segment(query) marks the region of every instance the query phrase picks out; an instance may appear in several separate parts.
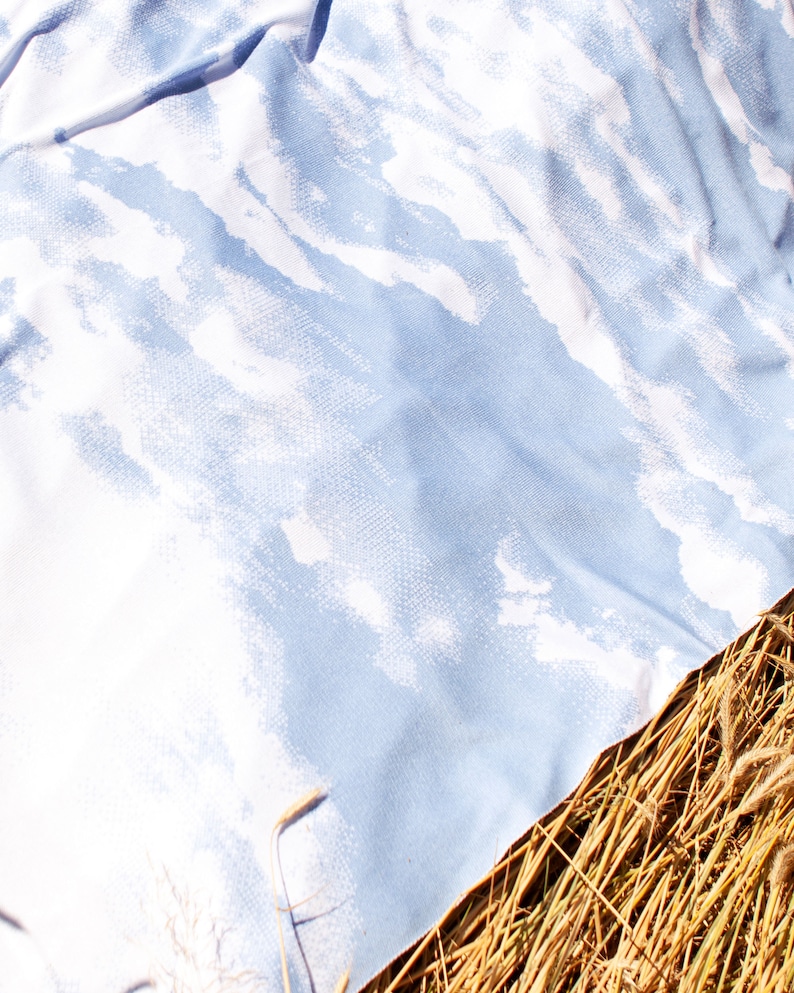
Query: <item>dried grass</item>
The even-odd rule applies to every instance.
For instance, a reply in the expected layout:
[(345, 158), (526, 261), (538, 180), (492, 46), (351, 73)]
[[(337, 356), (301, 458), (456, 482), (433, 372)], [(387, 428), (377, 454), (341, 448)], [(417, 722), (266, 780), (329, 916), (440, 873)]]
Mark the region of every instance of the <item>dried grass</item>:
[(366, 993), (574, 993), (615, 993), (647, 991), (789, 993), (794, 987), (794, 666), (792, 662), (794, 594), (790, 594), (749, 632), (681, 684), (663, 712), (636, 735), (599, 756), (577, 791), (533, 829), (427, 936), (366, 987)]

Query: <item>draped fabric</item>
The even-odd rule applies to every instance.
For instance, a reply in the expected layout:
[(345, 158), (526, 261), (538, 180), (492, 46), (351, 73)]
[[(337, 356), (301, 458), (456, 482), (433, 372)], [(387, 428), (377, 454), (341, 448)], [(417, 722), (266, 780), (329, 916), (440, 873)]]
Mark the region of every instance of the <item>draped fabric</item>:
[(416, 938), (523, 832), (576, 785), (595, 755), (658, 711), (670, 690), (794, 584), (794, 184), (794, 12), (790, 0), (421, 0), (0, 0), (0, 992), (122, 993), (135, 987), (189, 993), (281, 988), (281, 942), (293, 990), (328, 993), (348, 966), (357, 988)]

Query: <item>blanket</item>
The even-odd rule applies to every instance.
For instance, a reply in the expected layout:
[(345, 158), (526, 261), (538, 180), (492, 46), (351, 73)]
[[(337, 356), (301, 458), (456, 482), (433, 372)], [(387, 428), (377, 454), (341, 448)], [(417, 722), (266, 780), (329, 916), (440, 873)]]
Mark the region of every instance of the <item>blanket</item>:
[(329, 993), (348, 969), (354, 990), (415, 939), (532, 824), (575, 786), (596, 754), (656, 713), (681, 676), (708, 659), (794, 583), (794, 8), (784, 0), (0, 0), (0, 990), (4, 993), (215, 993), (258, 989)]

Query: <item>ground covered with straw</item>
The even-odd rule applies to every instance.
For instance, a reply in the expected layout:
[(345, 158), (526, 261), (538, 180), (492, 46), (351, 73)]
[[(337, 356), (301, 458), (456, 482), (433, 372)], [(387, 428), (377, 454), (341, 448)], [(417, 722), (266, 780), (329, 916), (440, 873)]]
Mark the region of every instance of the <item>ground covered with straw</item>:
[(371, 982), (365, 993), (422, 993), (468, 991), (524, 993), (659, 991), (693, 993), (794, 991), (794, 633), (794, 593), (772, 610), (755, 627), (680, 686), (663, 712), (640, 732), (601, 755), (575, 793), (537, 825), (422, 941)]

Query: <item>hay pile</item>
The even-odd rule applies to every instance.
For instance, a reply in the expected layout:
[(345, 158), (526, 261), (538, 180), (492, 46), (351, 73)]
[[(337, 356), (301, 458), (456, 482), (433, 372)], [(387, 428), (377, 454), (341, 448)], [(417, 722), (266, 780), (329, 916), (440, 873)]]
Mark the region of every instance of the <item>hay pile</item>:
[(654, 991), (759, 991), (794, 991), (794, 674), (792, 622), (794, 595), (790, 594), (752, 630), (680, 685), (664, 711), (643, 730), (600, 756), (577, 791), (533, 829), (416, 947), (390, 966), (366, 988), (366, 993), (456, 993), (460, 991), (527, 993)]

